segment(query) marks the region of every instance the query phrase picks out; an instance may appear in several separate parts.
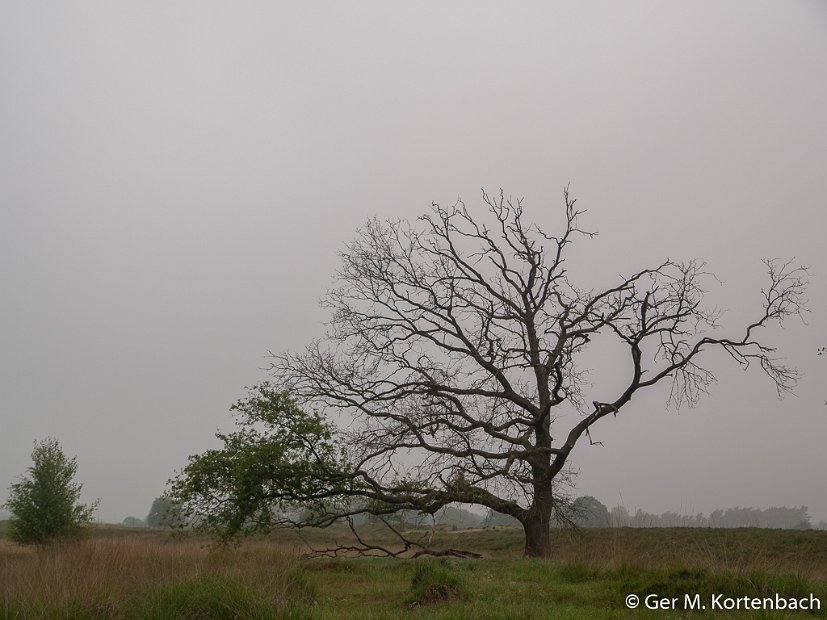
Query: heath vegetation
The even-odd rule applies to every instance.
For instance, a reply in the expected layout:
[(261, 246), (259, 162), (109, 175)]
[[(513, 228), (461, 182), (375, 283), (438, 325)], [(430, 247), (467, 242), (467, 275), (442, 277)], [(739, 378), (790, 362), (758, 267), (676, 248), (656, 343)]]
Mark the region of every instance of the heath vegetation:
[[(307, 558), (308, 545), (318, 549), (351, 543), (349, 529), (336, 525), (329, 528), (280, 532), (277, 536), (251, 539), (236, 546), (216, 547), (200, 537), (174, 538), (157, 530), (101, 527), (89, 538), (39, 549), (0, 541), (0, 618), (262, 618), (503, 618), (583, 618), (654, 617), (651, 610), (627, 610), (624, 603), (626, 594), (678, 596), (688, 593), (762, 596), (775, 594), (803, 597), (812, 594), (827, 603), (827, 531), (663, 528), (647, 529), (593, 529), (561, 532), (555, 539), (554, 560), (522, 558), (523, 536), (519, 526), (456, 531), (445, 527), (429, 533), (434, 550), (462, 544), (484, 555), (484, 559), (426, 558), (413, 560), (376, 557)], [(392, 546), (386, 528), (367, 528), (367, 542)], [(738, 618), (782, 618), (790, 615), (740, 612)], [(796, 617), (827, 617), (825, 610), (796, 613)], [(683, 617), (712, 617), (714, 613), (687, 612)], [(425, 531), (405, 531), (410, 536), (425, 535)]]

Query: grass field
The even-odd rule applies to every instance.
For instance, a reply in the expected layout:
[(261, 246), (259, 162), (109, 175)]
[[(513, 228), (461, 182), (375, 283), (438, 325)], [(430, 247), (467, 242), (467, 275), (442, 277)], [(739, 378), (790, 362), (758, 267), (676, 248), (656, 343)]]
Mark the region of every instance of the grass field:
[[(306, 559), (305, 548), (294, 532), (247, 542), (236, 548), (210, 549), (202, 539), (173, 539), (159, 531), (102, 527), (85, 540), (41, 550), (20, 547), (4, 540), (0, 544), (0, 618), (188, 618), (293, 618), (298, 619), (379, 618), (476, 618), (487, 619), (594, 618), (827, 618), (827, 531), (676, 529), (612, 529), (557, 533), (553, 560), (528, 560), (520, 557), (522, 535), (518, 529), (438, 530), (434, 537), (435, 546), (473, 549), (486, 555), (482, 560), (436, 559), (401, 560), (382, 558)], [(732, 597), (818, 597), (822, 610), (774, 612), (708, 609), (704, 611), (627, 609), (625, 599), (630, 593), (643, 597), (652, 593), (675, 599), (682, 608), (685, 594), (699, 594), (704, 604), (715, 594)], [(348, 539), (345, 529), (304, 532), (306, 540), (317, 548)], [(376, 530), (373, 536), (388, 544)]]

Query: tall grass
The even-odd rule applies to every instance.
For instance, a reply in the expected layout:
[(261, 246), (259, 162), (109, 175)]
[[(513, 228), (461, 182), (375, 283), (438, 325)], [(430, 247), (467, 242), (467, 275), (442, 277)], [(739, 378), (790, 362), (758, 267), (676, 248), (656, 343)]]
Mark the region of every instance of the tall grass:
[[(173, 539), (160, 532), (101, 529), (85, 540), (37, 551), (0, 540), (0, 619), (58, 618), (65, 619), (200, 618), (277, 619), (436, 618), (610, 618), (643, 616), (625, 609), (624, 596), (631, 592), (681, 596), (685, 592), (722, 592), (740, 595), (781, 594), (800, 597), (814, 591), (827, 604), (827, 532), (795, 532), (774, 530), (652, 529), (613, 529), (554, 533), (554, 557), (550, 560), (522, 560), (522, 533), (513, 527), (471, 531), (437, 531), (434, 546), (470, 549), (487, 555), (484, 560), (392, 560), (380, 558), (302, 559), (295, 533), (283, 533), (269, 539), (249, 541), (238, 547), (209, 550), (200, 539)], [(347, 544), (349, 530), (334, 528), (301, 532), (303, 538), (321, 548), (335, 540)], [(386, 535), (376, 528), (374, 537)], [(824, 609), (814, 616), (827, 617)]]
[(459, 596), (461, 592), (461, 580), (455, 571), (451, 570), (450, 565), (447, 561), (438, 561), (426, 559), (415, 562), (411, 585), (412, 596), (410, 601), (413, 606), (450, 600)]
[(254, 543), (231, 549), (210, 550), (195, 540), (152, 539), (143, 537), (99, 537), (37, 550), (21, 548), (4, 541), (0, 542), (0, 614), (5, 618), (177, 618), (297, 617), (298, 611), (313, 595), (294, 551), (274, 544)]
[[(827, 580), (827, 531), (772, 530), (753, 528), (727, 529), (699, 528), (604, 528), (606, 529), (556, 530), (552, 532), (552, 563), (575, 564), (610, 570), (626, 566), (644, 568), (663, 568), (690, 566), (716, 571), (743, 573), (757, 570), (775, 573), (796, 573), (818, 580)], [(437, 547), (469, 548), (483, 553), (486, 557), (509, 558), (520, 557), (523, 541), (521, 529), (510, 527), (497, 527), (492, 529), (438, 533), (434, 538)]]

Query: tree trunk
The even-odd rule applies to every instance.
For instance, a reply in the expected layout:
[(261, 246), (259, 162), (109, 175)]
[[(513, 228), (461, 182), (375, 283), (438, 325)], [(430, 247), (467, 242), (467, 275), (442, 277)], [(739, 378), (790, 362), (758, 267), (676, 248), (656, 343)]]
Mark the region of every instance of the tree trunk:
[(525, 536), (525, 543), (524, 556), (529, 557), (537, 557), (546, 558), (551, 557), (550, 522), (553, 501), (550, 485), (535, 485), (535, 495), (533, 504), (526, 514), (525, 518), (522, 522)]
[(536, 518), (536, 515), (531, 515), (523, 522), (523, 526), (525, 535), (525, 544), (524, 555), (527, 557), (535, 557), (548, 558), (551, 554), (550, 536), (549, 523)]

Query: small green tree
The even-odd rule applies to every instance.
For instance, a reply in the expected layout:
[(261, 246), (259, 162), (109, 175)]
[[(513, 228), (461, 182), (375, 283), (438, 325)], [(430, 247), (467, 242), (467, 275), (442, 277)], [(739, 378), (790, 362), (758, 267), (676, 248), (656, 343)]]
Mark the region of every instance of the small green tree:
[(81, 493), (82, 484), (74, 482), (77, 466), (76, 458), (68, 458), (63, 452), (58, 441), (52, 437), (36, 443), (31, 455), (33, 462), (26, 475), (20, 477), (20, 481), (10, 486), (8, 500), (4, 505), (12, 514), (8, 530), (8, 537), (21, 544), (46, 544), (58, 539), (71, 537), (79, 534), (91, 522), (99, 501), (86, 505), (77, 503)]

